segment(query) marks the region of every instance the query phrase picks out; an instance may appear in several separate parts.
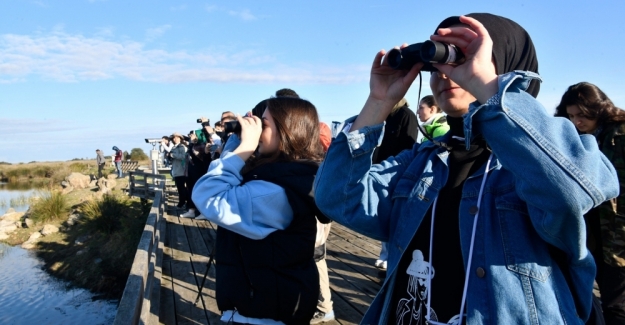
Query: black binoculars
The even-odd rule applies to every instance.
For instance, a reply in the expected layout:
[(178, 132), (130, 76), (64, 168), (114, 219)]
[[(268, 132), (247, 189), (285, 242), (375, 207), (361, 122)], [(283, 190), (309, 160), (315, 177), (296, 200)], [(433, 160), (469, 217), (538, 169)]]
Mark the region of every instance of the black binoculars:
[(409, 70), (416, 64), (421, 62), (425, 63), (421, 71), (438, 71), (431, 64), (435, 63), (457, 65), (464, 63), (465, 57), (463, 53), (454, 45), (429, 40), (424, 42), (412, 44), (402, 49), (394, 49), (388, 52), (386, 59), (392, 68), (398, 70)]

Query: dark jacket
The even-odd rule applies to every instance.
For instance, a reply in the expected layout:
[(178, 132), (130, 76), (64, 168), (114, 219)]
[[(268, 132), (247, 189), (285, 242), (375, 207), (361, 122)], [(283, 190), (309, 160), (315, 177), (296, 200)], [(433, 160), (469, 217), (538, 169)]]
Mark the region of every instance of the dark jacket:
[(385, 126), (384, 127), (384, 133), (381, 145), (375, 149), (372, 160), (372, 163), (376, 164), (381, 162), (392, 156), (399, 154), (403, 150), (412, 148), (416, 141), (418, 133), (418, 121), (416, 115), (409, 109), (407, 105), (404, 105), (393, 112), (387, 117)]
[(250, 239), (221, 227), (217, 231), (216, 264), (216, 288), (218, 308), (222, 310), (237, 310), (242, 316), (280, 320), (287, 324), (308, 324), (315, 311), (319, 292), (319, 282), (317, 269), (313, 258), (316, 230), (316, 215), (321, 215), (315, 204), (312, 194), (312, 186), (318, 166), (313, 164), (293, 162), (264, 164), (243, 175), (243, 182), (254, 180), (264, 180), (283, 187), (293, 212), (293, 222), (284, 230), (277, 230), (261, 240)]

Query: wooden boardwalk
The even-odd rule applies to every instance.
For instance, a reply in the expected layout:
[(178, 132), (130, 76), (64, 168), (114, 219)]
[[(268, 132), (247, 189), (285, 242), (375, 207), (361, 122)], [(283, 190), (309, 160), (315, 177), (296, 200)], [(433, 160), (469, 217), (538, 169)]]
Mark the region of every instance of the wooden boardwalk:
[[(166, 216), (167, 223), (163, 256), (159, 319), (159, 324), (222, 324), (215, 300), (215, 276), (214, 265), (210, 268), (200, 300), (197, 304), (194, 303), (207, 266), (215, 238), (215, 226), (209, 222), (179, 217), (170, 211)], [(334, 222), (327, 243), (327, 262), (336, 321), (323, 324), (358, 324), (381, 285), (385, 274), (373, 266), (380, 249), (380, 243), (356, 233)]]

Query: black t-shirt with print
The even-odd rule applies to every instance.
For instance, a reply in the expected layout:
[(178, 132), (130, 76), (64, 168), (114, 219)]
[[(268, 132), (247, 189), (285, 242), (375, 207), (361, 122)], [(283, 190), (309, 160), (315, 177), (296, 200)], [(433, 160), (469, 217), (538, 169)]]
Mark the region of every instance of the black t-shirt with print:
[(460, 243), (459, 219), (458, 215), (464, 181), (484, 165), (490, 154), (483, 141), (479, 141), (467, 152), (462, 141), (454, 140), (449, 144), (453, 146), (449, 158), (449, 175), (448, 182), (439, 194), (434, 222), (433, 259), (429, 256), (431, 223), (431, 208), (427, 213), (399, 263), (392, 297), (389, 324), (426, 324), (427, 304), (427, 278), (430, 262), (433, 267), (433, 276), (430, 283), (431, 291), (430, 320), (445, 323), (459, 316), (465, 275)]

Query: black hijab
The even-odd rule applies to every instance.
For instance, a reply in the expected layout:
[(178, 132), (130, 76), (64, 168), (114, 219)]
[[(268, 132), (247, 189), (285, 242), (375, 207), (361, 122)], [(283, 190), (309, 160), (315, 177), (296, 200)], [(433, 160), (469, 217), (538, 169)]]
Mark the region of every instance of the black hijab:
[[(530, 71), (538, 73), (538, 62), (535, 49), (532, 41), (528, 33), (519, 25), (515, 22), (509, 19), (491, 14), (485, 13), (473, 13), (466, 15), (477, 20), (484, 25), (493, 41), (493, 55), (497, 74), (504, 74), (516, 70)], [(458, 16), (452, 16), (442, 21), (436, 29), (444, 28), (461, 23)], [(537, 97), (540, 87), (540, 82), (534, 79), (526, 91), (534, 97)]]

